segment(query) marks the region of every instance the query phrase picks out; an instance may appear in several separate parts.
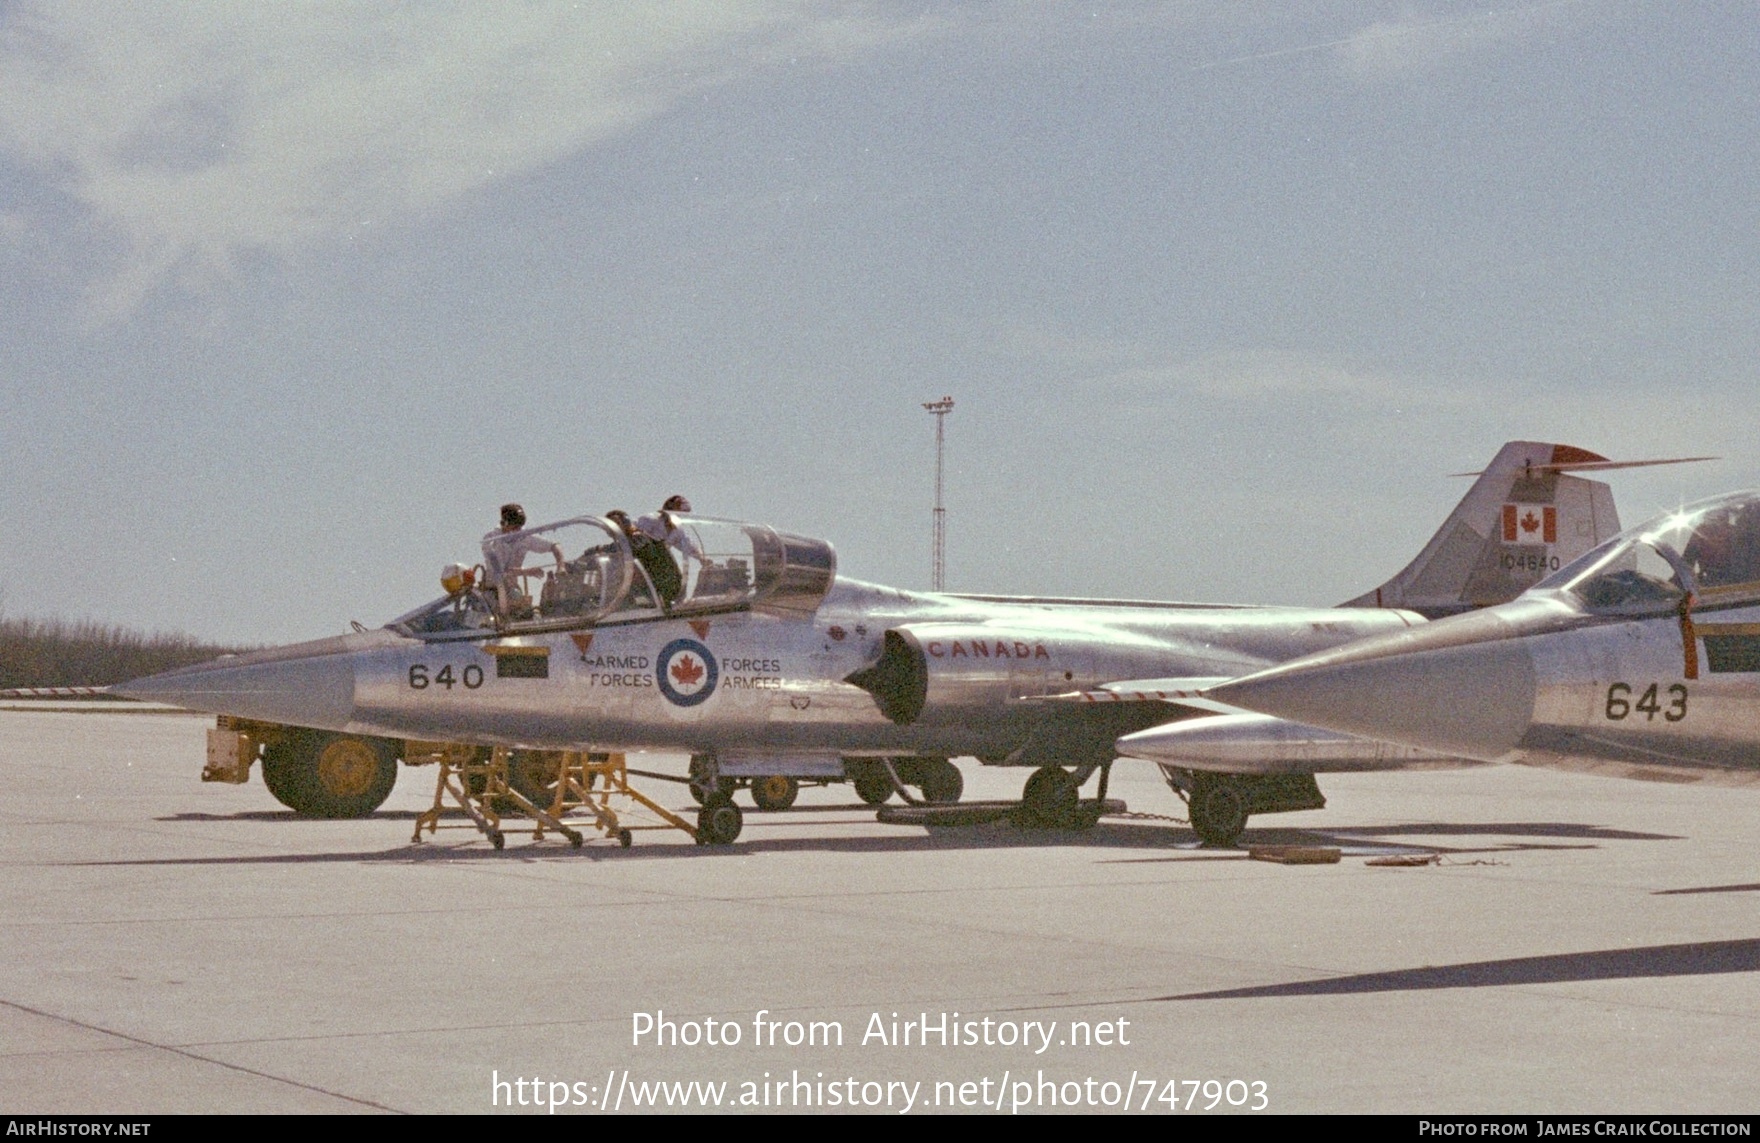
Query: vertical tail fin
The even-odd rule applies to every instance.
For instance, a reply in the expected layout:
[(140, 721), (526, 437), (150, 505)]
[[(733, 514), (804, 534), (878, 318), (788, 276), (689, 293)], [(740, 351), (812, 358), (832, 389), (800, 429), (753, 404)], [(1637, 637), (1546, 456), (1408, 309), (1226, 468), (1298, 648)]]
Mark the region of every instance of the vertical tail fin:
[(1504, 445), (1431, 540), (1408, 566), (1381, 586), (1341, 605), (1351, 607), (1398, 607), (1433, 617), (1506, 602), (1621, 529), (1610, 488), (1603, 482), (1567, 475), (1572, 468), (1593, 470), (1630, 466), (1569, 445), (1519, 441)]

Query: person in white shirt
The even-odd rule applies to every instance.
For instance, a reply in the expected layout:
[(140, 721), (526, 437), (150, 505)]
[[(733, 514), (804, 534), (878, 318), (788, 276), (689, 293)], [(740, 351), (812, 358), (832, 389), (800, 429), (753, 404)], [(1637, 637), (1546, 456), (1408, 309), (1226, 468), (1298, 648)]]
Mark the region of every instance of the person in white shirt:
[[(688, 559), (694, 558), (707, 567), (709, 562), (694, 538), (677, 524), (674, 513), (691, 511), (689, 503), (683, 496), (676, 495), (668, 498), (657, 513), (645, 515), (633, 521), (622, 511), (608, 512), (608, 517), (615, 520), (624, 528), (633, 554), (647, 573), (663, 610), (668, 612), (684, 591)], [(687, 561), (683, 570), (667, 549), (676, 549)]]
[(522, 532), (527, 518), (523, 509), (517, 502), (500, 506), (500, 527), (483, 537), (482, 546), (486, 584), (497, 592), (498, 610), (505, 615), (512, 614), (528, 596), (521, 589), (521, 577), (542, 574), (542, 570), (522, 567), (526, 554), (548, 552), (553, 556), (558, 574), (564, 570), (565, 558), (559, 544), (539, 536)]
[(675, 549), (685, 556), (706, 563), (706, 558), (693, 537), (678, 526), (673, 513), (690, 513), (692, 509), (688, 500), (683, 495), (673, 495), (666, 500), (657, 513), (643, 515), (635, 520), (635, 527), (652, 539)]

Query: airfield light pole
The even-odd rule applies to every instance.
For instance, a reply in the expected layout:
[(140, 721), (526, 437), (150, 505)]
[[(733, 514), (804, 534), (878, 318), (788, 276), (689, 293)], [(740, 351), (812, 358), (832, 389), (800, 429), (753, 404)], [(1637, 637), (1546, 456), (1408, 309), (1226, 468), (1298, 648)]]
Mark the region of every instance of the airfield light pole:
[(945, 557), (945, 510), (943, 502), (943, 486), (944, 423), (946, 417), (954, 408), (954, 400), (948, 395), (937, 401), (924, 403), (923, 408), (934, 415), (936, 423), (935, 498), (933, 513), (932, 567), (932, 590), (941, 591), (944, 587)]

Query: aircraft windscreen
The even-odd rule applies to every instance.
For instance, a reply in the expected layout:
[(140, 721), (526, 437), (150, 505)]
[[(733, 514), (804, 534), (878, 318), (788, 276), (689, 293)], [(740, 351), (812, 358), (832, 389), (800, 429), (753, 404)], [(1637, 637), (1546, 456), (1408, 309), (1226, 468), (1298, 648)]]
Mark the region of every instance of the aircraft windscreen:
[(1736, 597), (1760, 596), (1760, 493), (1740, 493), (1693, 505), (1655, 519), (1601, 545), (1537, 585), (1539, 589), (1564, 589), (1577, 596), (1593, 609), (1607, 611), (1651, 610), (1676, 605), (1689, 589), (1699, 601), (1719, 601)]
[(1592, 610), (1604, 612), (1649, 612), (1675, 606), (1685, 593), (1673, 563), (1654, 545), (1641, 539), (1629, 537), (1607, 550), (1600, 558), (1563, 586)]
[(1736, 498), (1725, 498), (1675, 522), (1660, 538), (1674, 546), (1694, 578), (1696, 592), (1703, 600), (1721, 600), (1732, 596), (1760, 594), (1760, 498), (1751, 494)]
[(629, 555), (610, 525), (593, 518), (582, 518), (525, 530), (492, 534), (483, 541), (483, 559), (459, 585), (442, 581), (449, 594), (396, 620), (390, 625), (416, 635), (442, 636), (457, 632), (471, 633), (511, 626), (589, 623), (598, 618), (624, 597), (631, 578)]

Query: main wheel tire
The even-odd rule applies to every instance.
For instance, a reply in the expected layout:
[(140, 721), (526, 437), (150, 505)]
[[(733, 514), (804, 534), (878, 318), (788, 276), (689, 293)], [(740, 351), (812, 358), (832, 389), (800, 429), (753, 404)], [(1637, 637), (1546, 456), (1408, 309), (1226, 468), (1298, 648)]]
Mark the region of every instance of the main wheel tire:
[(523, 796), (539, 809), (548, 810), (554, 803), (557, 785), (561, 776), (561, 759), (556, 753), (548, 751), (519, 750), (510, 752), (507, 762), (507, 783), (509, 788)]
[(728, 845), (738, 838), (743, 826), (743, 816), (737, 805), (726, 797), (710, 797), (699, 813), (697, 836), (700, 843), (708, 845)]
[(1249, 792), (1244, 784), (1232, 776), (1199, 772), (1195, 776), (1188, 800), (1188, 812), (1190, 823), (1200, 839), (1207, 846), (1227, 848), (1235, 845), (1246, 826), (1250, 813)]
[(958, 802), (963, 794), (963, 774), (950, 760), (943, 758), (922, 759), (918, 769), (919, 785), (924, 801), (931, 804), (949, 804)]
[(797, 800), (799, 789), (798, 780), (792, 776), (770, 775), (752, 779), (750, 789), (753, 802), (758, 809), (768, 811), (779, 811), (788, 809)]
[(387, 740), (316, 732), (299, 733), (264, 750), (263, 775), (266, 786), (279, 802), (303, 816), (333, 819), (366, 817), (384, 803), (396, 782), (398, 765), (394, 745)]
[(1055, 766), (1045, 766), (1035, 770), (1024, 785), (1022, 799), (1027, 824), (1041, 828), (1065, 828), (1073, 821), (1079, 799), (1079, 790), (1071, 772)]
[(845, 763), (845, 767), (856, 795), (864, 804), (876, 806), (883, 804), (889, 800), (895, 791), (893, 783), (881, 764), (870, 760), (852, 760)]

